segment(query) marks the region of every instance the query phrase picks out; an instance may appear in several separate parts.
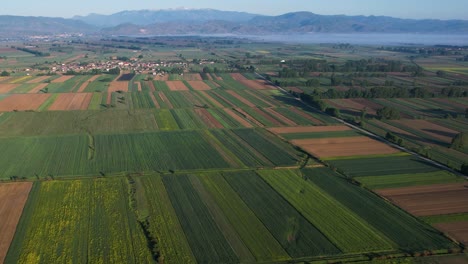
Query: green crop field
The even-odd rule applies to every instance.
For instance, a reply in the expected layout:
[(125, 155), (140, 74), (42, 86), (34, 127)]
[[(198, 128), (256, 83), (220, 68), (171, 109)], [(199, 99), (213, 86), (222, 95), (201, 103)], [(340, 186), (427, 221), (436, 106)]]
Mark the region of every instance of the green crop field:
[(311, 224), (293, 207), (285, 200), (272, 188), (253, 172), (239, 172), (237, 173), (223, 173), (224, 177), (233, 189), (238, 193), (241, 198), (254, 212), (259, 219), (263, 222), (266, 227), (291, 256), (295, 258), (299, 257), (328, 255), (339, 254), (340, 250), (335, 247), (319, 230)]
[(423, 173), (400, 174), (394, 175), (372, 176), (362, 177), (358, 177), (354, 178), (367, 188), (373, 189), (396, 188), (410, 186), (426, 185), (447, 183), (462, 182), (465, 180), (463, 178), (452, 174), (446, 171), (433, 171), (435, 172)]
[[(468, 220), (466, 213), (424, 217), (413, 216), (372, 190), (437, 184), (464, 183), (464, 177), (410, 153), (414, 152), (461, 172), (468, 157), (467, 146), (451, 146), (452, 138), (468, 129), (466, 114), (468, 74), (460, 69), (467, 66), (468, 47), (402, 45), (362, 46), (351, 44), (286, 44), (220, 36), (205, 37), (193, 36), (107, 36), (105, 31), (98, 37), (63, 34), (45, 41), (40, 38), (2, 41), (0, 62), (0, 183), (33, 182), (33, 187), (15, 231), (14, 215), (4, 212), (14, 201), (0, 197), (0, 233), (7, 229), (14, 237), (10, 247), (9, 235), (0, 234), (0, 262), (7, 253), (6, 263), (339, 263), (429, 261), (418, 256), (456, 254), (466, 247), (435, 228), (438, 224)], [(347, 156), (320, 160), (289, 142), (296, 139), (330, 139), (330, 145), (337, 138), (369, 136), (349, 124), (371, 132), (409, 150), (391, 154), (356, 156), (360, 144), (345, 146)], [(349, 125), (349, 131), (274, 134), (274, 128), (300, 131), (306, 126), (336, 125)], [(166, 80), (182, 82), (188, 89), (177, 90)], [(189, 82), (201, 77), (203, 84)]]
[(194, 255), (198, 262), (203, 263), (235, 262), (239, 261), (236, 255), (214, 220), (199, 194), (195, 191), (186, 175), (182, 175), (175, 177), (168, 176), (163, 178), (164, 185), (165, 185), (172, 204), (191, 247)]
[(331, 241), (340, 249), (346, 253), (358, 253), (371, 251), (375, 250), (379, 251), (392, 249), (392, 243), (385, 236), (368, 224), (356, 214), (344, 206), (313, 183), (307, 182), (297, 174), (292, 171), (287, 170), (277, 171), (261, 170), (258, 174), (289, 202)]
[(320, 168), (316, 169), (307, 169), (303, 170), (304, 175), (319, 188), (333, 197), (339, 202), (351, 210), (365, 221), (394, 242), (399, 249), (411, 251), (441, 249), (449, 249), (456, 246), (450, 240), (444, 237), (439, 233), (419, 220), (399, 209), (395, 207), (373, 193), (355, 185), (349, 183), (332, 171), (326, 168)]
[(27, 205), (5, 263), (63, 263), (70, 262), (115, 263), (119, 262), (132, 263), (152, 263), (153, 259), (150, 251), (146, 246), (147, 241), (129, 205), (129, 201), (127, 196), (128, 188), (125, 178), (120, 178), (112, 180), (108, 179), (43, 182), (35, 183)]
[(439, 170), (438, 168), (424, 161), (412, 156), (394, 156), (392, 157), (362, 158), (329, 160), (328, 162), (335, 167), (338, 168), (346, 174), (351, 177), (376, 176), (394, 174), (423, 173), (426, 172), (431, 172)]

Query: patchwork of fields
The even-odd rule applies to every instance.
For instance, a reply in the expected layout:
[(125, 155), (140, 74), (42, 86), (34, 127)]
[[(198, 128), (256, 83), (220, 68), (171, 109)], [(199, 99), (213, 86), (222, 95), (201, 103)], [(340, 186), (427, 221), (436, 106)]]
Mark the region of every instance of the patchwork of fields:
[[(4, 257), (6, 263), (92, 262), (98, 263), (231, 263), (370, 260), (376, 257), (410, 256), (427, 253), (436, 254), (459, 250), (459, 245), (421, 219), (416, 218), (399, 208), (411, 211), (420, 204), (403, 205), (408, 194), (395, 195), (392, 188), (430, 188), (425, 185), (451, 182), (460, 193), (463, 179), (347, 127), (320, 111), (306, 107), (292, 96), (282, 93), (253, 74), (174, 74), (154, 77), (126, 73), (121, 75), (16, 77), (0, 79), (0, 179), (26, 182), (1, 184), (0, 217), (7, 221), (0, 226), (9, 235), (0, 238), (0, 260)], [(432, 193), (421, 192), (420, 202), (427, 197), (440, 200), (457, 196), (454, 189)], [(468, 213), (461, 198), (458, 208), (449, 213)], [(425, 130), (429, 124), (420, 120), (418, 129)], [(458, 125), (454, 124), (443, 132), (454, 133)], [(375, 193), (380, 193), (400, 206), (395, 206)], [(453, 232), (453, 226), (443, 226), (447, 232)], [(437, 132), (426, 131), (428, 136), (436, 137)], [(443, 200), (442, 207), (454, 200)], [(443, 134), (438, 139), (447, 142)]]

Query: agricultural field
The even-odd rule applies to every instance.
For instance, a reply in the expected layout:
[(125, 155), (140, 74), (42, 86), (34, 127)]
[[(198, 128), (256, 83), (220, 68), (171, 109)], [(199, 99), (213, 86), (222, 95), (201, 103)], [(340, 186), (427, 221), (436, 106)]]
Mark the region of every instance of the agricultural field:
[[(417, 56), (410, 62), (407, 53), (384, 48), (262, 43), (213, 37), (200, 38), (166, 37), (134, 39), (117, 36), (113, 39), (94, 39), (65, 43), (61, 47), (37, 41), (37, 50), (51, 54), (48, 58), (5, 47), (6, 58), (0, 58), (0, 68), (11, 75), (0, 78), (0, 220), (0, 262), (11, 263), (265, 263), (391, 261), (427, 255), (445, 256), (463, 250), (467, 242), (468, 202), (464, 176), (389, 144), (387, 140), (459, 170), (468, 159), (467, 146), (452, 148), (452, 138), (468, 130), (466, 90), (468, 78), (462, 70), (448, 71), (448, 58), (443, 66)], [(398, 109), (399, 118), (382, 118), (383, 108)], [(421, 76), (414, 76), (414, 62), (423, 65)], [(353, 125), (377, 134), (371, 137)]]
[(49, 182), (38, 182), (34, 184), (19, 227), (5, 260), (6, 263), (42, 263), (74, 261), (81, 262), (86, 261), (108, 263), (115, 263), (123, 260), (127, 263), (150, 263), (153, 259), (151, 252), (146, 246), (147, 241), (129, 205), (129, 200), (126, 196), (128, 189), (125, 177), (117, 179), (109, 179), (81, 180)]

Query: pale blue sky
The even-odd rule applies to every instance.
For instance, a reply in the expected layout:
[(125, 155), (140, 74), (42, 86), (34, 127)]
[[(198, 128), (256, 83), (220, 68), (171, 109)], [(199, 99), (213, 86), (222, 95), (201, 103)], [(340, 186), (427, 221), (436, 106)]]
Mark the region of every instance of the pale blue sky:
[(260, 14), (275, 15), (296, 11), (309, 11), (319, 14), (329, 15), (334, 14), (359, 15), (383, 15), (404, 18), (468, 19), (468, 0), (462, 0), (241, 0), (231, 1), (209, 0), (77, 0), (5, 0), (0, 11), (0, 15), (21, 15), (67, 17), (75, 15), (85, 15), (91, 13), (109, 14), (125, 10), (156, 9), (162, 9), (183, 7), (188, 8), (210, 8), (224, 10), (243, 11)]

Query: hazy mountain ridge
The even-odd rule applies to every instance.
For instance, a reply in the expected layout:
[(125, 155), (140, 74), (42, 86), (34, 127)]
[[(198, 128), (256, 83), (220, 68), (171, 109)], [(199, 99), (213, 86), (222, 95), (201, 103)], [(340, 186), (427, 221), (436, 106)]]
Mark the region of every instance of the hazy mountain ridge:
[(159, 23), (176, 22), (203, 22), (215, 20), (221, 20), (233, 22), (245, 22), (259, 15), (242, 12), (224, 11), (209, 9), (170, 9), (168, 10), (148, 10), (128, 11), (124, 11), (110, 15), (91, 14), (87, 16), (76, 16), (72, 19), (80, 20), (86, 23), (94, 25), (106, 27), (117, 26), (121, 24), (131, 23), (137, 25), (146, 25)]
[(96, 27), (77, 20), (60, 18), (42, 17), (6, 16), (0, 16), (0, 36), (6, 37), (13, 36), (47, 34), (74, 33), (90, 33), (95, 32), (99, 29)]
[[(108, 35), (173, 35), (196, 34), (231, 34), (244, 35), (297, 34), (317, 32), (324, 33), (424, 33), (428, 34), (441, 33), (445, 34), (450, 33), (459, 34), (468, 32), (468, 20), (424, 20), (402, 19), (380, 16), (354, 16), (336, 15), (332, 16), (320, 15), (308, 12), (297, 12), (276, 16), (263, 16), (240, 12), (222, 11), (210, 9), (184, 10), (159, 10), (123, 11), (109, 16), (104, 15), (92, 14), (85, 17), (77, 17), (73, 19), (38, 17), (0, 16), (0, 36), (9, 36), (64, 33), (90, 33)], [(104, 24), (114, 25), (112, 27), (102, 26)]]

